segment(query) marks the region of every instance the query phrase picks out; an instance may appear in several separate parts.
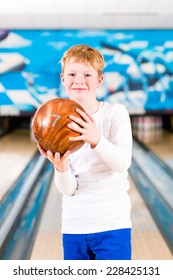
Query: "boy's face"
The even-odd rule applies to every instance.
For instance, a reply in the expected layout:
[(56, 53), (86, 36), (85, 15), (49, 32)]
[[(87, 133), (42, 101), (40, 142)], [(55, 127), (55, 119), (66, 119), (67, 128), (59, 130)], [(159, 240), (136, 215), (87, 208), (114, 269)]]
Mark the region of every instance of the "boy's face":
[(69, 96), (69, 97), (77, 102), (82, 103), (93, 100), (93, 98), (96, 99), (96, 89), (100, 87), (102, 83), (103, 79), (103, 75), (99, 76), (98, 78), (98, 73), (90, 64), (86, 64), (78, 62), (74, 62), (72, 59), (67, 63), (65, 64), (64, 71), (65, 72), (61, 73), (61, 78), (62, 84), (65, 88), (66, 92)]

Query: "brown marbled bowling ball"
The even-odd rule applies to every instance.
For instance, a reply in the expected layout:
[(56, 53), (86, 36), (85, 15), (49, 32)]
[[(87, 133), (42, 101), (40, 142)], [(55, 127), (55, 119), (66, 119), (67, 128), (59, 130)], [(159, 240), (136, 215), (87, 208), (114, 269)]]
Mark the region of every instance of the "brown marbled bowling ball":
[(85, 143), (82, 141), (69, 141), (69, 137), (73, 137), (81, 135), (79, 133), (74, 131), (67, 127), (68, 123), (73, 122), (69, 119), (69, 115), (73, 115), (82, 118), (76, 111), (77, 107), (78, 108), (85, 112), (83, 108), (76, 102), (72, 100), (64, 98), (56, 98), (51, 100), (50, 100), (45, 103), (38, 109), (34, 115), (32, 122), (32, 128), (33, 134), (35, 139), (45, 151), (49, 150), (53, 152), (53, 153), (58, 152), (62, 155), (69, 149), (72, 153), (79, 149)]

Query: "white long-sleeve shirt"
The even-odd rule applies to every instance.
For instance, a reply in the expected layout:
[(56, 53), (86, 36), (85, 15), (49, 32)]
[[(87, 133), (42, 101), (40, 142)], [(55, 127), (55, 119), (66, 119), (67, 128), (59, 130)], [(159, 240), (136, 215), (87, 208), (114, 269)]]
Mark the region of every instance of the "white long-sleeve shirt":
[(130, 199), (128, 193), (129, 188), (128, 175), (128, 169), (131, 163), (132, 147), (132, 137), (130, 120), (126, 108), (120, 104), (101, 102), (98, 111), (93, 114), (98, 129), (101, 135), (99, 142), (93, 150), (87, 142), (80, 149), (69, 156), (70, 164), (68, 170), (62, 173), (55, 170), (55, 179), (57, 188), (63, 194), (62, 207), (62, 233), (75, 233), (77, 234), (102, 232), (104, 231), (131, 227), (130, 211), (131, 207)]

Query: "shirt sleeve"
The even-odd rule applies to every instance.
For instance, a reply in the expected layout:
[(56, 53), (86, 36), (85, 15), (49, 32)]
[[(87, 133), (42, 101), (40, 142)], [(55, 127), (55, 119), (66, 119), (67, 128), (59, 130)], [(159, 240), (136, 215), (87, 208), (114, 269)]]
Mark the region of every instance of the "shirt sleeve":
[(77, 188), (77, 182), (75, 176), (72, 172), (70, 167), (64, 172), (59, 172), (59, 171), (55, 169), (55, 180), (56, 186), (59, 192), (63, 194), (63, 195), (67, 195), (71, 196), (74, 195), (75, 192)]
[(132, 139), (131, 124), (130, 120), (129, 115), (126, 108), (122, 105), (118, 105), (117, 108), (113, 107), (111, 109), (109, 113), (110, 113), (110, 122), (109, 124), (110, 128), (110, 132), (109, 139), (108, 139), (102, 135), (101, 136), (99, 141), (95, 148), (94, 148), (97, 153), (99, 153), (102, 158), (111, 168), (117, 172), (123, 173), (124, 172), (129, 168), (131, 164), (132, 150)]

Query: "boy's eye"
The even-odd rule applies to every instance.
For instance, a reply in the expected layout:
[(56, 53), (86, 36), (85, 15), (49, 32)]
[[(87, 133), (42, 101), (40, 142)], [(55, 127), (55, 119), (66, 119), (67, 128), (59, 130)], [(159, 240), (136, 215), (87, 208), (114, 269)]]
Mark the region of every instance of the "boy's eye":
[(69, 73), (68, 76), (70, 76), (74, 77), (76, 75), (73, 73)]
[(86, 77), (91, 77), (91, 74), (85, 74)]

